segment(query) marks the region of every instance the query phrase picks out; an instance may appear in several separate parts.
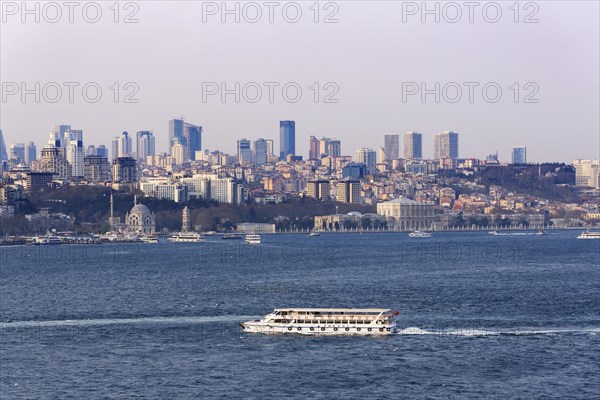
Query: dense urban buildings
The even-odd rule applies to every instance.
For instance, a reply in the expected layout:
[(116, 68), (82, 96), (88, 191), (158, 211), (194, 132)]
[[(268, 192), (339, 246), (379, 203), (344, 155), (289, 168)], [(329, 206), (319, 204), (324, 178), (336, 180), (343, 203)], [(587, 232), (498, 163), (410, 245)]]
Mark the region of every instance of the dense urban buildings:
[[(399, 135), (385, 135), (385, 146), (376, 151), (367, 147), (360, 148), (351, 156), (342, 154), (341, 141), (327, 137), (310, 136), (307, 161), (294, 153), (295, 122), (280, 121), (281, 154), (273, 154), (274, 142), (272, 138), (238, 139), (234, 154), (212, 149), (195, 150), (192, 158), (185, 145), (194, 126), (186, 128), (184, 120), (170, 120), (174, 133), (167, 153), (156, 153), (154, 133), (147, 130), (136, 131), (134, 144), (127, 131), (114, 138), (114, 159), (110, 160), (105, 144), (84, 144), (83, 132), (65, 124), (54, 127), (37, 160), (34, 142), (12, 143), (2, 165), (2, 181), (0, 185), (0, 216), (13, 215), (15, 205), (32, 190), (80, 185), (110, 186), (112, 190), (139, 193), (146, 197), (184, 203), (195, 200), (209, 200), (219, 203), (264, 205), (301, 197), (321, 202), (335, 201), (341, 204), (377, 207), (378, 213), (337, 214), (315, 218), (315, 227), (347, 229), (443, 229), (455, 226), (500, 226), (504, 224), (539, 226), (549, 223), (570, 224), (600, 220), (599, 160), (575, 160), (572, 165), (543, 166), (526, 164), (525, 147), (514, 147), (512, 163), (500, 162), (497, 151), (481, 160), (476, 158), (458, 159), (458, 134), (448, 131), (434, 136), (435, 159), (422, 158), (422, 134), (415, 132), (404, 133), (404, 158), (396, 157)], [(571, 206), (553, 203), (530, 194), (519, 193), (517, 185), (510, 190), (498, 186), (493, 174), (501, 174), (515, 181), (525, 176), (573, 187), (572, 198), (586, 199), (582, 205)], [(436, 210), (432, 223), (431, 207)], [(285, 160), (279, 157), (286, 152)]]
[(373, 174), (376, 170), (376, 153), (373, 149), (367, 148), (361, 148), (356, 150), (354, 159), (357, 163), (361, 163), (365, 165), (367, 174)]

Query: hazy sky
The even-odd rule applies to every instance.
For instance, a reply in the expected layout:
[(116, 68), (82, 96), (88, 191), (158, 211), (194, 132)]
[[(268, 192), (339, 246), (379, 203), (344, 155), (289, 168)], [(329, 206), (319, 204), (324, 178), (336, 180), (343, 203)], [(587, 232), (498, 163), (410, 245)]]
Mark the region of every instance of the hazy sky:
[[(23, 15), (21, 2), (2, 1), (2, 22), (0, 30), (0, 78), (3, 88), (0, 123), (7, 144), (34, 140), (40, 150), (53, 126), (62, 122), (84, 131), (84, 144), (110, 144), (111, 138), (122, 131), (153, 130), (157, 139), (157, 151), (167, 151), (168, 119), (179, 116), (204, 127), (203, 148), (234, 152), (237, 138), (273, 138), (279, 149), (279, 120), (296, 120), (296, 150), (307, 157), (309, 135), (341, 138), (343, 154), (353, 155), (358, 147), (382, 147), (384, 133), (422, 132), (424, 157), (433, 156), (433, 134), (446, 130), (459, 132), (459, 157), (480, 157), (497, 149), (502, 161), (509, 161), (512, 145), (526, 145), (529, 161), (571, 161), (576, 158), (600, 157), (599, 88), (599, 2), (520, 2), (517, 16), (511, 2), (479, 2), (470, 20), (468, 7), (457, 1), (460, 9), (431, 1), (428, 8), (439, 7), (439, 23), (433, 14), (422, 14), (421, 2), (363, 1), (320, 2), (318, 17), (312, 2), (275, 2), (272, 24), (269, 20), (269, 8), (261, 1), (254, 4), (227, 2), (229, 8), (239, 7), (240, 21), (236, 23), (234, 14), (221, 15), (222, 2), (168, 1), (121, 2), (117, 24), (111, 2), (80, 2), (69, 23), (69, 8), (61, 5), (59, 21), (56, 8), (38, 2), (40, 22), (33, 15)], [(255, 104), (256, 87), (248, 84), (238, 104), (231, 93), (222, 101), (220, 95), (208, 95), (206, 82), (225, 83), (230, 90), (256, 81), (263, 95)], [(22, 103), (20, 86), (23, 82), (35, 92), (35, 81), (40, 83), (40, 103), (30, 93)], [(89, 85), (87, 101), (82, 94), (82, 86), (93, 81), (103, 90), (100, 100), (92, 104), (96, 89)], [(136, 103), (126, 103), (123, 98), (137, 86)], [(78, 82), (71, 104), (66, 82)], [(264, 82), (275, 82), (273, 102), (269, 102), (269, 85)], [(56, 88), (52, 81), (62, 88), (62, 96), (55, 104)], [(299, 101), (293, 103), (296, 86), (303, 90)], [(96, 3), (103, 12), (97, 23), (87, 22), (96, 19)], [(324, 102), (337, 88), (336, 103)], [(439, 82), (439, 103), (435, 103), (435, 83)], [(114, 98), (115, 81), (120, 88), (118, 103)], [(131, 13), (138, 23), (122, 23)], [(431, 92), (421, 99), (421, 83)], [(503, 91), (498, 101), (493, 102), (498, 87)], [(302, 14), (297, 23), (291, 23), (300, 8)], [(320, 90), (315, 104), (315, 81)], [(281, 90), (289, 82), (286, 99)], [(253, 24), (259, 8), (262, 18)], [(537, 19), (538, 23), (523, 23), (525, 19)], [(502, 13), (498, 20), (496, 4)], [(463, 94), (457, 99), (457, 86)]]

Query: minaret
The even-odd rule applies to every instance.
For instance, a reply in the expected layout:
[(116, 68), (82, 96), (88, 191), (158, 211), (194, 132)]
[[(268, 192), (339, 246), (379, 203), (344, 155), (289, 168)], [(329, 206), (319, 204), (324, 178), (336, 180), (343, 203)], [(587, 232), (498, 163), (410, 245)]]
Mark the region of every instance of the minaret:
[(183, 210), (182, 223), (182, 227), (181, 232), (183, 233), (187, 233), (191, 231), (190, 211), (189, 210), (187, 206), (185, 206)]
[(118, 217), (114, 217), (114, 204), (113, 193), (111, 190), (110, 197), (110, 211), (109, 224), (111, 228), (112, 231), (117, 230), (120, 224), (120, 218)]

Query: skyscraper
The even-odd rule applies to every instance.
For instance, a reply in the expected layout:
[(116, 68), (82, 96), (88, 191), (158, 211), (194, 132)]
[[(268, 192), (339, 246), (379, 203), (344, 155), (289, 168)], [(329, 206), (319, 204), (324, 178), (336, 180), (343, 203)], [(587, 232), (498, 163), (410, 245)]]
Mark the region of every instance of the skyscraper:
[(103, 145), (99, 145), (96, 149), (96, 155), (108, 158), (108, 149)]
[(116, 160), (119, 156), (119, 137), (117, 136), (112, 139), (111, 152), (111, 158), (112, 160)]
[(112, 174), (113, 182), (119, 183), (133, 183), (137, 181), (137, 165), (136, 160), (130, 157), (121, 157), (113, 160), (112, 170)]
[(366, 167), (367, 171), (367, 174), (373, 174), (376, 170), (376, 154), (375, 150), (368, 148), (361, 148), (355, 151), (355, 161), (359, 163), (363, 163)]
[(237, 141), (237, 154), (238, 162), (242, 164), (247, 163), (252, 163), (252, 156), (251, 141), (245, 138)]
[(289, 154), (295, 157), (295, 121), (288, 120), (290, 121), (280, 121), (280, 159), (285, 160)]
[(329, 149), (330, 139), (325, 137), (322, 137), (319, 141), (319, 157), (317, 158), (321, 158), (329, 155)]
[(84, 157), (84, 178), (89, 181), (96, 182), (105, 182), (110, 181), (110, 166), (106, 157), (97, 155), (88, 155)]
[(118, 157), (130, 157), (132, 154), (132, 141), (127, 131), (123, 131), (118, 140)]
[(71, 166), (71, 177), (84, 177), (84, 158), (83, 135), (82, 130), (77, 130), (69, 129), (63, 133), (61, 148), (64, 156)]
[(525, 164), (527, 163), (526, 158), (526, 147), (524, 146), (514, 146), (512, 152), (512, 164)]
[(267, 145), (267, 140), (262, 138), (258, 138), (254, 143), (254, 162), (258, 165), (262, 165), (267, 163), (267, 156), (268, 152)]
[(329, 156), (334, 157), (340, 157), (341, 155), (341, 141), (336, 139), (332, 139), (329, 141), (328, 154)]
[(174, 138), (173, 143), (173, 144), (170, 149), (170, 153), (173, 158), (174, 158), (175, 162), (175, 164), (179, 165), (182, 164), (187, 161), (186, 157), (185, 156), (185, 148), (178, 138)]
[(434, 135), (434, 158), (437, 160), (444, 158), (458, 159), (458, 133), (450, 131), (445, 131)]
[(323, 137), (317, 142), (319, 143), (318, 150), (318, 159), (326, 156), (335, 157), (339, 157), (341, 154), (341, 144), (340, 140)]
[(201, 151), (201, 142), (202, 128), (203, 127), (186, 122), (182, 119), (173, 119), (169, 121), (169, 147), (170, 149), (174, 143), (175, 138), (179, 139), (179, 143), (184, 147), (184, 157), (186, 162), (190, 160), (195, 160), (196, 151)]
[(318, 139), (314, 136), (310, 136), (309, 143), (309, 159), (319, 159), (320, 157), (320, 152), (319, 147), (320, 149), (320, 143)]
[(1, 128), (0, 131), (0, 161), (3, 161), (8, 159), (7, 148), (6, 150), (6, 145)]
[(18, 164), (24, 163), (25, 161), (25, 144), (23, 143), (15, 143), (10, 145), (10, 151), (9, 158), (14, 161)]
[(152, 131), (137, 131), (136, 134), (136, 153), (137, 159), (145, 162), (148, 156), (155, 156), (155, 138)]
[(30, 166), (31, 162), (37, 160), (37, 151), (35, 143), (31, 141), (29, 141), (25, 149), (25, 162)]
[(169, 120), (169, 137), (168, 148), (170, 149), (175, 143), (173, 139), (176, 138), (180, 139), (183, 137), (183, 133), (184, 121), (183, 119), (171, 119), (173, 120)]
[(384, 140), (385, 160), (380, 160), (381, 162), (388, 161), (399, 158), (400, 145), (399, 142), (399, 134), (388, 134), (384, 136)]
[(68, 143), (69, 139), (67, 134), (71, 129), (71, 125), (56, 125), (51, 133), (54, 133), (54, 138), (55, 142), (53, 146), (64, 149)]
[(404, 136), (404, 158), (409, 159), (422, 159), (422, 134), (415, 132), (407, 132)]
[(273, 139), (268, 139), (266, 140), (267, 144), (267, 154), (272, 156), (275, 155), (274, 150), (274, 143)]
[(575, 185), (579, 187), (590, 187), (600, 189), (600, 160), (585, 160), (580, 159), (572, 161), (576, 172), (576, 181)]

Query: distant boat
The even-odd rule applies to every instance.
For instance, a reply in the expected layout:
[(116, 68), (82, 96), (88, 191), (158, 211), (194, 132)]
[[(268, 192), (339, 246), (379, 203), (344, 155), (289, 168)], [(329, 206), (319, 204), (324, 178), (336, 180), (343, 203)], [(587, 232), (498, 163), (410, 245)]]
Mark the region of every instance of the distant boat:
[(261, 243), (261, 239), (260, 235), (256, 234), (247, 234), (244, 239), (245, 243), (252, 244), (259, 244)]
[(180, 232), (172, 235), (168, 240), (170, 242), (175, 242), (180, 243), (184, 242), (188, 243), (193, 242), (202, 242), (204, 238), (199, 234), (195, 232)]
[(583, 232), (578, 236), (577, 235), (577, 239), (600, 239), (600, 231), (591, 231), (587, 230), (589, 231)]
[(207, 231), (202, 234), (206, 236), (211, 236), (216, 235), (216, 232), (214, 231)]
[(308, 235), (311, 236), (320, 236), (321, 234), (317, 232), (312, 232)]
[(242, 234), (236, 233), (224, 233), (222, 237), (223, 240), (235, 240), (242, 239)]
[(60, 237), (53, 235), (51, 235), (47, 234), (49, 235), (35, 237), (32, 243), (32, 244), (37, 245), (55, 245), (62, 244), (62, 241)]
[(536, 232), (501, 232), (497, 230), (488, 232), (490, 235), (501, 236), (522, 236), (541, 235), (546, 235), (547, 233), (541, 230), (540, 230)]
[(428, 238), (432, 236), (432, 233), (428, 232), (423, 232), (416, 230), (412, 232), (410, 232), (408, 236), (412, 238)]
[(155, 235), (148, 235), (141, 237), (141, 239), (144, 243), (159, 243), (159, 240), (157, 236)]

